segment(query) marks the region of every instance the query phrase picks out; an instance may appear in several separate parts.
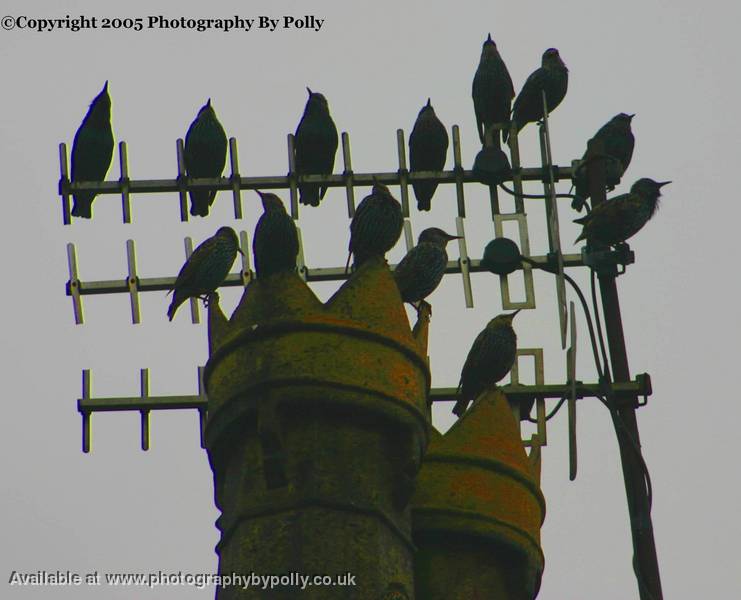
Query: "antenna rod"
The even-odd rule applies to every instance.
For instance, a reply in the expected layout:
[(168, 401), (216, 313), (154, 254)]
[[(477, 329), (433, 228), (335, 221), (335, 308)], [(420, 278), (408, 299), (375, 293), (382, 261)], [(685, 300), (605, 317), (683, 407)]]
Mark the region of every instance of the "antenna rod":
[[(663, 600), (647, 487), (643, 469), (636, 415), (638, 400), (636, 394), (619, 394), (616, 411), (623, 426), (616, 427), (629, 511), (634, 551), (634, 569), (638, 580), (640, 600)], [(613, 378), (616, 383), (630, 381), (630, 375), (616, 283), (617, 269), (614, 265), (608, 268), (601, 268), (598, 274), (604, 319), (610, 354)], [(587, 175), (590, 194), (595, 207), (606, 200), (606, 169), (604, 143), (598, 139), (589, 143), (587, 161)]]

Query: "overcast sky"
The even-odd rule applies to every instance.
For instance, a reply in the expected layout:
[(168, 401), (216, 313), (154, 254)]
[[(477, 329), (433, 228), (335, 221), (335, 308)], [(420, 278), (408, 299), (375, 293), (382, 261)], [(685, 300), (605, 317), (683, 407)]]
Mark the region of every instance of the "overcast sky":
[[(115, 139), (128, 142), (130, 177), (140, 180), (176, 177), (175, 144), (209, 96), (228, 135), (238, 138), (242, 175), (279, 175), (287, 173), (285, 134), (294, 131), (303, 110), (307, 85), (327, 96), (338, 130), (350, 132), (355, 172), (396, 170), (395, 129), (409, 130), (428, 96), (445, 126), (460, 125), (464, 166), (470, 168), (478, 148), (470, 91), (483, 40), (491, 31), (518, 90), (547, 47), (557, 47), (570, 70), (569, 91), (551, 119), (554, 161), (565, 166), (583, 153), (586, 140), (616, 112), (635, 113), (636, 154), (618, 192), (640, 177), (669, 180), (657, 217), (630, 242), (637, 260), (618, 281), (631, 373), (650, 372), (655, 393), (638, 415), (642, 444), (654, 485), (653, 519), (665, 598), (734, 598), (741, 592), (738, 443), (741, 408), (732, 385), (738, 375), (739, 287), (736, 269), (739, 204), (732, 174), (738, 170), (738, 8), (681, 1), (521, 3), (463, 2), (434, 7), (422, 2), (263, 2), (181, 3), (177, 9), (134, 0), (117, 9), (91, 2), (5, 2), (1, 15), (34, 17), (97, 16), (98, 29), (82, 31), (0, 30), (3, 94), (0, 134), (4, 211), (0, 220), (4, 281), (3, 308), (5, 407), (1, 447), (0, 570), (6, 598), (212, 598), (213, 588), (24, 588), (6, 586), (10, 573), (60, 569), (78, 572), (216, 572), (217, 514), (206, 453), (199, 447), (195, 412), (154, 413), (150, 452), (140, 451), (137, 414), (95, 415), (92, 454), (80, 452), (80, 418), (76, 410), (82, 368), (93, 369), (93, 396), (137, 395), (140, 367), (150, 368), (151, 394), (196, 394), (196, 368), (207, 360), (205, 325), (191, 325), (186, 305), (168, 324), (164, 292), (141, 294), (142, 325), (131, 325), (128, 295), (86, 297), (84, 325), (76, 326), (64, 286), (68, 278), (65, 245), (75, 242), (81, 280), (124, 279), (126, 239), (136, 239), (139, 276), (175, 276), (183, 261), (183, 237), (199, 242), (225, 223), (251, 234), (260, 211), (256, 194), (244, 192), (245, 219), (234, 220), (230, 194), (220, 193), (209, 218), (180, 223), (177, 194), (133, 196), (133, 224), (123, 225), (119, 196), (97, 197), (93, 221), (62, 225), (58, 190), (58, 142), (70, 144), (91, 100), (109, 79)], [(579, 475), (569, 483), (565, 411), (550, 422), (548, 447), (544, 449), (542, 485), (548, 506), (541, 538), (546, 561), (541, 600), (620, 600), (637, 597), (626, 503), (617, 445), (608, 412), (594, 399), (579, 402)], [(487, 320), (501, 311), (498, 278), (479, 273), (473, 277), (475, 309), (465, 309), (460, 276), (450, 275), (433, 297), (430, 352), (434, 387), (455, 386), (470, 343)], [(344, 193), (337, 188), (318, 209), (302, 210), (300, 222), (308, 266), (344, 265), (348, 235)], [(544, 347), (547, 383), (565, 382), (565, 355), (560, 349), (552, 276), (536, 276), (537, 310), (522, 313), (515, 322), (521, 347)], [(312, 15), (324, 20), (320, 31), (287, 29), (220, 32), (148, 29), (149, 14), (169, 17), (250, 18)], [(485, 187), (466, 186), (468, 250), (477, 259), (493, 234)], [(454, 186), (440, 186), (430, 214), (411, 213), (414, 232), (433, 224), (454, 232)], [(543, 254), (548, 247), (541, 200), (526, 200), (532, 253)], [(524, 166), (540, 165), (536, 126), (528, 125), (519, 136)], [(579, 379), (595, 382), (584, 320), (579, 316)], [(561, 239), (566, 252), (579, 232), (567, 199), (560, 202)], [(102, 18), (143, 17), (143, 31), (102, 30)], [(435, 410), (435, 426), (444, 431), (453, 422), (448, 406)], [(221, 293), (224, 311), (232, 311), (241, 292), (233, 287)], [(329, 298), (337, 283), (314, 287), (321, 299)], [(388, 256), (394, 263), (405, 253), (402, 242)], [(587, 288), (586, 269), (571, 272)], [(108, 179), (119, 177), (116, 157)]]

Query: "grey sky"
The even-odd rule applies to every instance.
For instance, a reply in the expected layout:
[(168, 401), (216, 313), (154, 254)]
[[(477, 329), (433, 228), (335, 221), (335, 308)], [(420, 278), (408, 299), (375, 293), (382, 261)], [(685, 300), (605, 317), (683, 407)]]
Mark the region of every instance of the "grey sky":
[[(128, 143), (131, 178), (172, 178), (176, 175), (175, 144), (209, 96), (228, 135), (238, 138), (242, 175), (278, 175), (287, 172), (285, 135), (295, 130), (306, 99), (305, 85), (326, 95), (339, 130), (350, 132), (355, 171), (395, 170), (395, 129), (409, 130), (428, 96), (445, 126), (460, 124), (465, 167), (470, 168), (478, 146), (470, 90), (483, 39), (492, 32), (518, 91), (546, 48), (555, 45), (571, 71), (568, 95), (551, 119), (554, 158), (561, 165), (581, 156), (587, 139), (616, 112), (635, 112), (636, 152), (619, 192), (641, 176), (671, 180), (656, 218), (630, 242), (638, 260), (618, 282), (632, 373), (650, 372), (655, 394), (639, 413), (641, 439), (654, 484), (654, 524), (665, 598), (734, 597), (740, 594), (737, 438), (741, 408), (731, 392), (738, 371), (739, 283), (732, 265), (741, 213), (731, 177), (738, 169), (737, 7), (658, 1), (530, 3), (461, 2), (432, 8), (425, 3), (256, 2), (184, 3), (177, 9), (133, 0), (120, 9), (91, 2), (5, 2), (1, 15), (129, 17), (204, 17), (314, 15), (325, 20), (321, 31), (198, 32), (178, 30), (48, 32), (0, 31), (3, 90), (0, 137), (4, 205), (0, 241), (5, 283), (3, 298), (5, 426), (1, 439), (0, 572), (6, 598), (212, 598), (213, 588), (8, 588), (10, 571), (69, 570), (77, 572), (216, 572), (216, 535), (211, 476), (193, 413), (159, 413), (152, 416), (152, 451), (139, 451), (137, 415), (118, 414), (93, 417), (93, 453), (82, 455), (77, 407), (81, 368), (92, 368), (94, 396), (137, 394), (139, 367), (150, 367), (151, 394), (188, 394), (196, 392), (196, 367), (207, 359), (205, 326), (190, 325), (187, 306), (168, 324), (164, 292), (141, 295), (143, 324), (131, 326), (127, 295), (85, 298), (86, 325), (76, 326), (64, 287), (67, 277), (65, 243), (75, 241), (82, 280), (124, 278), (126, 238), (135, 238), (140, 276), (175, 276), (183, 261), (183, 236), (199, 242), (225, 223), (252, 233), (259, 212), (257, 195), (244, 192), (245, 220), (234, 221), (229, 194), (220, 194), (209, 219), (180, 223), (176, 194), (132, 198), (133, 224), (123, 225), (119, 197), (102, 195), (94, 202), (94, 221), (63, 226), (57, 193), (59, 141), (70, 144), (90, 101), (109, 79), (115, 137)], [(607, 411), (594, 399), (579, 404), (579, 476), (568, 483), (565, 413), (551, 421), (541, 481), (548, 507), (542, 537), (546, 566), (540, 599), (637, 598), (624, 490), (615, 437)], [(473, 280), (476, 309), (465, 309), (460, 276), (448, 276), (432, 298), (431, 353), (434, 386), (454, 386), (470, 343), (486, 321), (501, 310), (498, 279), (480, 273)], [(344, 265), (348, 231), (343, 192), (336, 190), (316, 209), (302, 210), (300, 222), (309, 266)], [(536, 276), (537, 309), (517, 317), (519, 345), (544, 347), (547, 381), (563, 383), (565, 358), (558, 341), (552, 277)], [(466, 187), (468, 253), (477, 258), (493, 234), (485, 188)], [(430, 214), (411, 213), (415, 233), (432, 224), (454, 231), (454, 186), (440, 186)], [(526, 201), (533, 254), (543, 254), (547, 245), (541, 202)], [(529, 124), (520, 135), (523, 164), (538, 165), (537, 128)], [(579, 378), (595, 381), (584, 321), (580, 318)], [(567, 252), (578, 232), (567, 199), (560, 203), (561, 239)], [(435, 425), (444, 430), (453, 422), (448, 407), (435, 411)], [(221, 293), (224, 310), (235, 307), (240, 292), (234, 287)], [(338, 285), (325, 283), (315, 289), (325, 299)], [(401, 242), (388, 257), (395, 262), (405, 253)], [(571, 273), (587, 288), (587, 270)], [(107, 178), (120, 176), (116, 161)]]

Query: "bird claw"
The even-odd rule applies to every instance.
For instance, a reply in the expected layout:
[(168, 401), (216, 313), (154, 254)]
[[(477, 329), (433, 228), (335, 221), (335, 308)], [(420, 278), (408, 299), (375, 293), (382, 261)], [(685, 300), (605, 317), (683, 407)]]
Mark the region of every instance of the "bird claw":
[(216, 291), (199, 297), (204, 303), (204, 307), (208, 308), (212, 302), (218, 303), (219, 297)]
[(424, 300), (421, 300), (417, 305), (413, 305), (416, 310), (418, 315), (418, 319), (425, 319), (429, 320), (431, 316), (432, 312), (432, 308), (430, 304)]

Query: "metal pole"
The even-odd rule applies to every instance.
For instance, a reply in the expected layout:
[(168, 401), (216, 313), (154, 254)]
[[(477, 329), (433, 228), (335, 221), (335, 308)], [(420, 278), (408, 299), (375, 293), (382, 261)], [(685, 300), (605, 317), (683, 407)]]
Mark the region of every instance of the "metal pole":
[[(616, 426), (627, 498), (634, 551), (633, 567), (638, 580), (640, 600), (663, 600), (656, 549), (651, 519), (648, 492), (644, 476), (636, 414), (637, 396), (633, 394), (616, 395), (616, 413), (623, 426)], [(630, 381), (630, 375), (616, 283), (617, 268), (613, 266), (608, 269), (602, 268), (598, 274), (607, 339), (609, 348), (613, 379), (616, 383)], [(598, 140), (589, 144), (587, 171), (589, 189), (593, 207), (606, 200), (604, 144)]]

